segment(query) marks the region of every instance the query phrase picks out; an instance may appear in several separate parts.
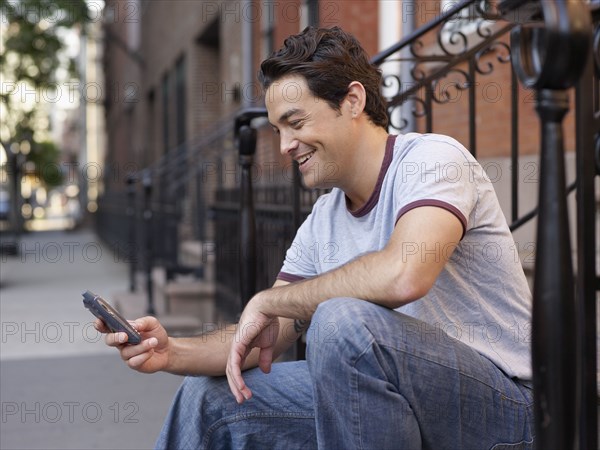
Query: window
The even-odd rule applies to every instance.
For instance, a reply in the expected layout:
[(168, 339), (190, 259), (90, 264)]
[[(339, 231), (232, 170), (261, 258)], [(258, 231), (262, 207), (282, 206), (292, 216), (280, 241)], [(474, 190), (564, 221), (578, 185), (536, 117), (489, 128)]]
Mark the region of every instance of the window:
[(266, 0), (264, 3), (264, 10), (262, 16), (261, 25), (262, 47), (262, 56), (261, 60), (268, 58), (274, 51), (274, 33), (275, 21), (274, 17), (275, 11), (275, 2), (272, 0)]
[(163, 150), (165, 154), (169, 149), (169, 140), (170, 136), (169, 129), (169, 90), (169, 75), (168, 73), (163, 76), (161, 87), (162, 116), (162, 134)]
[(176, 130), (176, 145), (182, 145), (186, 140), (186, 66), (185, 59), (182, 55), (177, 62), (175, 68), (175, 88)]
[[(452, 52), (464, 50), (478, 43), (483, 37), (479, 34), (482, 30), (487, 29), (493, 26), (495, 22), (486, 20), (482, 17), (482, 11), (486, 10), (488, 6), (488, 0), (479, 0), (464, 8), (459, 11), (449, 20), (442, 26), (441, 37), (442, 43), (446, 48)], [(462, 2), (455, 0), (442, 0), (440, 7), (440, 14), (445, 14)]]
[(302, 5), (300, 25), (300, 30), (302, 30), (307, 26), (318, 26), (319, 22), (319, 0), (304, 0)]

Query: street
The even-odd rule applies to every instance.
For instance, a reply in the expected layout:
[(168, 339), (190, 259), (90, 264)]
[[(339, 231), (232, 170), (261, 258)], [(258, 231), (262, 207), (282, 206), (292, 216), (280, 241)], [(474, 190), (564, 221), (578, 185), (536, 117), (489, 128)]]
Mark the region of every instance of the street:
[(123, 255), (113, 254), (89, 229), (64, 232), (42, 232), (25, 234), (20, 242), (18, 256), (0, 256), (0, 308), (1, 330), (0, 355), (0, 402), (1, 406), (0, 449), (145, 449), (152, 448), (174, 394), (182, 379), (168, 374), (140, 374), (128, 368), (115, 350), (105, 346), (101, 337), (92, 326), (93, 316), (83, 307), (81, 293), (89, 289), (110, 301), (113, 294), (128, 289), (128, 268)]

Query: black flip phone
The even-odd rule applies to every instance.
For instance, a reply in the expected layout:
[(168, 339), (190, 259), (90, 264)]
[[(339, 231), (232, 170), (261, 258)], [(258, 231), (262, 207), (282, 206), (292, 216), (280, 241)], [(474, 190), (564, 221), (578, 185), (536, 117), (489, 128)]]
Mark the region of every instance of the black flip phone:
[(137, 344), (141, 342), (141, 336), (129, 323), (126, 319), (121, 316), (112, 306), (101, 297), (89, 291), (82, 293), (84, 306), (95, 316), (103, 321), (112, 332), (125, 332), (128, 336), (127, 344)]

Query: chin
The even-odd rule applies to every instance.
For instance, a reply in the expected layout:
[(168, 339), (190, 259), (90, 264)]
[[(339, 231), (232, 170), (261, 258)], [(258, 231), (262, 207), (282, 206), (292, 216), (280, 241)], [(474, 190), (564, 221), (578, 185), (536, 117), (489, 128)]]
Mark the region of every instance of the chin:
[(313, 189), (330, 189), (336, 186), (332, 183), (327, 183), (326, 180), (320, 179), (309, 173), (310, 174), (304, 175), (301, 178), (302, 184), (304, 188), (312, 190)]
[(302, 184), (304, 188), (309, 189), (315, 189), (321, 187), (319, 183), (309, 174), (308, 176), (302, 176), (301, 179)]
[(300, 170), (301, 179), (304, 186), (309, 189), (330, 189), (336, 185), (338, 174), (337, 166), (330, 162), (324, 162), (320, 160), (316, 160), (312, 162), (309, 162), (310, 166)]

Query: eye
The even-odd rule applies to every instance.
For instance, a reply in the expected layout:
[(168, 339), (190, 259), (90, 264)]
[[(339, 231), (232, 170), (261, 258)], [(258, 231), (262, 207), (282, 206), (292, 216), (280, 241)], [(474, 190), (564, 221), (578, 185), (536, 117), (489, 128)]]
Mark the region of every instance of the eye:
[(298, 129), (302, 127), (302, 120), (297, 120), (289, 123), (290, 127), (294, 129)]

